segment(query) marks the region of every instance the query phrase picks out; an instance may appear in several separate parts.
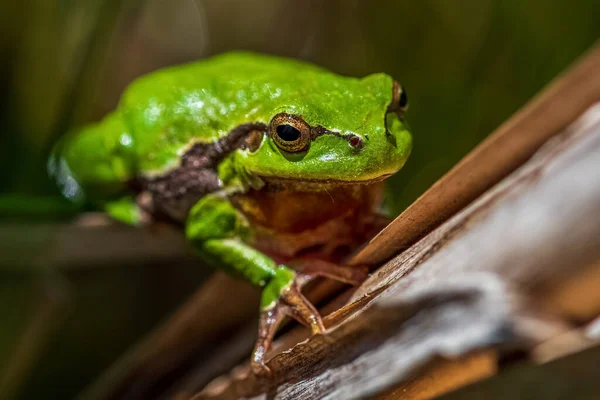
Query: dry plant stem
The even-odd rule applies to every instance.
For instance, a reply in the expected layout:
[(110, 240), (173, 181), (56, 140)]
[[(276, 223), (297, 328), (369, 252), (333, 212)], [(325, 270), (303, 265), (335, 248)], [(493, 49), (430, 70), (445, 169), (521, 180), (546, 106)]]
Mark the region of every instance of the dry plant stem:
[(497, 371), (497, 357), (494, 351), (481, 351), (456, 360), (442, 360), (428, 369), (421, 375), (400, 384), (379, 395), (374, 397), (373, 400), (420, 400), (434, 398), (441, 394), (465, 385), (494, 375)]

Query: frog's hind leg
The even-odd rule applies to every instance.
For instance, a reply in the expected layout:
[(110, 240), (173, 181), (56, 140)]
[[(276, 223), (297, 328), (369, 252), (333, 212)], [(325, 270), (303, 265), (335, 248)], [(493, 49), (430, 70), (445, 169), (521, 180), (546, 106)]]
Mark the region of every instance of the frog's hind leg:
[(310, 281), (314, 278), (319, 276), (331, 279), (352, 285), (360, 285), (368, 276), (369, 271), (367, 266), (344, 266), (319, 259), (301, 258), (289, 263), (289, 266), (301, 274), (306, 282)]

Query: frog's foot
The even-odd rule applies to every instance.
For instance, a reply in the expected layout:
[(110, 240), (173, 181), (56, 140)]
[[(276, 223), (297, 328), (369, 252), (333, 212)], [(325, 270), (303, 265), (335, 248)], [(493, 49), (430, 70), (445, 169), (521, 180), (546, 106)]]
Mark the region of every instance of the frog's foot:
[(369, 270), (367, 266), (343, 266), (317, 259), (298, 259), (290, 266), (301, 274), (305, 283), (318, 276), (324, 277), (352, 285), (356, 286), (362, 283), (368, 276)]
[(273, 289), (279, 290), (278, 297), (267, 305), (262, 307), (259, 322), (258, 338), (252, 355), (251, 366), (253, 373), (261, 375), (267, 375), (271, 372), (265, 364), (265, 356), (271, 345), (274, 336), (278, 327), (285, 317), (290, 316), (311, 329), (312, 334), (322, 334), (326, 331), (318, 311), (315, 308), (300, 292), (303, 281), (302, 277), (298, 276), (286, 268), (286, 270), (291, 272), (293, 278), (288, 283), (282, 286), (278, 276), (266, 286), (263, 292), (263, 304), (272, 297)]

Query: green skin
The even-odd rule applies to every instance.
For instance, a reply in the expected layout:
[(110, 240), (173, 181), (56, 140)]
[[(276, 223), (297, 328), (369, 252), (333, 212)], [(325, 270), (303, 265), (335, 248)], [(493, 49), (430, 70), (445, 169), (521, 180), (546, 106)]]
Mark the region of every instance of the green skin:
[[(395, 172), (402, 167), (410, 153), (411, 136), (402, 120), (387, 108), (393, 100), (394, 80), (381, 72), (361, 79), (340, 76), (310, 64), (271, 56), (235, 52), (222, 55), (191, 64), (164, 69), (138, 79), (126, 90), (116, 110), (98, 123), (69, 134), (58, 146), (49, 163), (50, 173), (55, 176), (65, 195), (77, 202), (93, 202), (100, 205), (112, 216), (132, 224), (140, 222), (137, 207), (126, 194), (125, 182), (137, 176), (149, 177), (162, 175), (180, 165), (181, 156), (195, 143), (213, 143), (241, 124), (258, 122), (268, 125), (273, 117), (282, 112), (299, 116), (312, 127), (321, 126), (340, 135), (322, 135), (313, 140), (306, 151), (291, 153), (281, 150), (269, 135), (264, 136), (259, 148), (253, 151), (238, 149), (227, 156), (217, 168), (223, 188), (202, 198), (191, 208), (186, 223), (186, 236), (204, 259), (217, 266), (236, 273), (251, 283), (263, 288), (261, 307), (267, 309), (275, 304), (284, 288), (289, 287), (296, 273), (247, 244), (253, 232), (249, 222), (229, 201), (228, 194), (260, 187), (263, 178), (284, 178), (297, 181), (342, 182), (354, 183), (372, 180)], [(352, 134), (360, 136), (364, 145), (357, 152), (344, 137)]]

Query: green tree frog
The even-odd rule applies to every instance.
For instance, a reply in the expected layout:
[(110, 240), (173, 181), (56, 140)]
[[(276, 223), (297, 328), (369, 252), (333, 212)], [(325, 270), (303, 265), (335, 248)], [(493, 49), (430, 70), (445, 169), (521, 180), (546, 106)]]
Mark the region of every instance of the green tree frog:
[(377, 73), (361, 78), (341, 76), (311, 64), (289, 59), (243, 52), (231, 52), (197, 62), (156, 71), (134, 81), (123, 94), (116, 110), (99, 122), (69, 133), (57, 144), (48, 164), (49, 172), (55, 178), (64, 195), (74, 201), (92, 203), (123, 222), (138, 225), (162, 218), (182, 227), (192, 247), (203, 260), (240, 277), (262, 289), (258, 337), (251, 361), (254, 372), (267, 372), (265, 354), (282, 319), (288, 315), (307, 325), (314, 334), (326, 332), (316, 308), (300, 293), (303, 285), (317, 275), (356, 285), (367, 276), (364, 269), (340, 266), (340, 258), (375, 233), (383, 180), (401, 168), (410, 154), (412, 138), (403, 120), (407, 105), (406, 92), (387, 74)]

